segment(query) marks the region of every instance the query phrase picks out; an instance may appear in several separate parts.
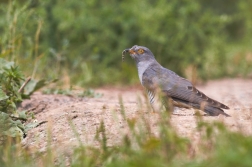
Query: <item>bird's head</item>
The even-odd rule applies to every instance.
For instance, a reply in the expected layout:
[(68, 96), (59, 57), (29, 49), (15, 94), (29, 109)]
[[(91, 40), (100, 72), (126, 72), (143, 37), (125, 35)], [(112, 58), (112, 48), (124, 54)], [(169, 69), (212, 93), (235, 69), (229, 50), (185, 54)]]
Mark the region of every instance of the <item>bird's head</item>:
[(136, 63), (143, 61), (155, 60), (153, 53), (146, 47), (142, 46), (134, 45), (132, 48), (126, 49), (122, 52), (122, 57), (124, 60), (124, 55), (127, 53), (129, 53), (132, 58), (136, 61)]

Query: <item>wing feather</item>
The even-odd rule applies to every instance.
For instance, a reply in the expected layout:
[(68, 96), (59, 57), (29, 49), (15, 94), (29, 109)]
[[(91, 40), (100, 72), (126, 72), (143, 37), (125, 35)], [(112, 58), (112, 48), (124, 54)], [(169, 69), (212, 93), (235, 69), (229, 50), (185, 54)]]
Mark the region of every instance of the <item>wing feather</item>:
[(205, 95), (205, 94), (194, 87), (191, 82), (179, 76), (175, 73), (172, 71), (165, 68), (158, 64), (153, 64), (149, 66), (149, 67), (143, 74), (142, 79), (142, 83), (147, 89), (152, 91), (159, 87), (170, 97), (197, 104), (202, 104), (200, 103), (204, 102), (209, 106), (221, 108), (225, 109), (229, 109), (229, 107)]

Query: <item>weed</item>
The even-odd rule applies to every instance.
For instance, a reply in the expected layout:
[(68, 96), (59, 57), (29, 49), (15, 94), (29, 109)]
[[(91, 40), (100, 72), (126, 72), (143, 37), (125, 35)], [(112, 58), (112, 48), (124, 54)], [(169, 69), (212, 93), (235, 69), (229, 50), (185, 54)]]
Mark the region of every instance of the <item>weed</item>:
[[(0, 151), (0, 162), (2, 166), (24, 166), (29, 167), (35, 164), (40, 164), (40, 166), (67, 166), (80, 167), (84, 166), (95, 167), (100, 166), (113, 167), (120, 166), (125, 167), (134, 166), (161, 167), (170, 166), (174, 167), (193, 166), (218, 166), (222, 167), (229, 166), (250, 166), (252, 162), (251, 158), (252, 142), (252, 137), (244, 135), (240, 132), (234, 132), (227, 129), (223, 123), (218, 122), (206, 123), (201, 117), (197, 117), (197, 126), (196, 133), (200, 134), (198, 142), (192, 140), (178, 135), (170, 122), (171, 115), (165, 112), (155, 113), (159, 115), (158, 128), (155, 133), (148, 120), (151, 114), (144, 114), (138, 119), (127, 118), (126, 111), (122, 99), (120, 99), (121, 115), (129, 129), (129, 133), (125, 134), (121, 133), (117, 134), (122, 136), (118, 144), (107, 144), (110, 137), (107, 132), (110, 129), (106, 129), (105, 122), (101, 120), (100, 124), (97, 128), (96, 134), (94, 139), (100, 144), (97, 146), (86, 146), (82, 143), (74, 126), (69, 118), (69, 122), (75, 135), (78, 139), (80, 145), (74, 148), (72, 154), (66, 157), (63, 153), (56, 153), (52, 147), (48, 148), (43, 154), (35, 152), (31, 153), (17, 145), (13, 146), (10, 140), (5, 146), (1, 146)], [(12, 157), (15, 157), (15, 161), (12, 161)]]
[(31, 127), (36, 125), (30, 125), (34, 123), (32, 123), (25, 125), (24, 124), (29, 118), (33, 118), (33, 114), (26, 111), (18, 111), (17, 108), (20, 103), (21, 103), (23, 98), (28, 98), (35, 91), (45, 85), (44, 82), (40, 81), (31, 80), (31, 78), (28, 78), (21, 87), (21, 83), (24, 81), (24, 77), (19, 68), (13, 63), (15, 62), (10, 62), (0, 58), (0, 125), (1, 131), (0, 129), (1, 144), (7, 140), (7, 137), (14, 138), (22, 139), (26, 134), (27, 130)]
[(60, 94), (70, 96), (84, 97), (95, 98), (99, 98), (103, 96), (103, 94), (99, 93), (97, 93), (92, 89), (89, 88), (84, 90), (81, 92), (77, 90), (73, 90), (73, 88), (71, 87), (68, 89), (56, 89), (58, 88), (54, 89), (55, 88), (51, 89), (47, 89), (43, 90), (43, 93), (46, 94)]

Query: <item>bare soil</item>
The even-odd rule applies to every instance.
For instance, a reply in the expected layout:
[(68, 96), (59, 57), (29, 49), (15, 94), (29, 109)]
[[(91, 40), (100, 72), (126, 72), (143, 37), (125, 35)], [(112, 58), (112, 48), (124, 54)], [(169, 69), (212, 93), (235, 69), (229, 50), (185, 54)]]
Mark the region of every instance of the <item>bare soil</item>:
[[(106, 88), (96, 89), (95, 92), (104, 94), (99, 98), (80, 98), (61, 95), (45, 95), (40, 92), (35, 93), (30, 100), (25, 100), (22, 104), (22, 109), (32, 109), (38, 122), (47, 121), (36, 128), (31, 129), (28, 133), (26, 138), (22, 141), (23, 145), (33, 150), (45, 151), (49, 143), (57, 150), (63, 150), (72, 151), (73, 147), (79, 144), (79, 140), (85, 145), (97, 146), (98, 142), (94, 139), (96, 131), (103, 119), (106, 130), (109, 145), (117, 144), (123, 136), (128, 133), (128, 127), (120, 112), (120, 108), (119, 97), (122, 97), (126, 116), (133, 119), (138, 120), (144, 115), (150, 124), (154, 134), (158, 132), (158, 123), (160, 114), (149, 112), (144, 96), (144, 89), (140, 87), (128, 88)], [(222, 79), (224, 80), (211, 81), (201, 86), (196, 87), (207, 95), (229, 106), (231, 110), (224, 111), (233, 117), (218, 116), (218, 117), (203, 116), (203, 120), (211, 122), (216, 121), (222, 121), (226, 126), (232, 130), (239, 130), (248, 135), (252, 135), (252, 80), (238, 79)], [(176, 130), (179, 135), (193, 139), (197, 138), (196, 121), (196, 117), (193, 109), (182, 109), (171, 115), (172, 125)]]

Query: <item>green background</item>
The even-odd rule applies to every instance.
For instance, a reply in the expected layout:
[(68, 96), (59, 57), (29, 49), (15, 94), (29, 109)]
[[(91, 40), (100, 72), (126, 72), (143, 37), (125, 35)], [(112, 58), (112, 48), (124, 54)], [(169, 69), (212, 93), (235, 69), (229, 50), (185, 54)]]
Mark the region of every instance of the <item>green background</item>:
[(164, 66), (193, 81), (202, 81), (224, 77), (251, 77), (252, 64), (251, 39), (252, 27), (252, 1), (248, 0), (161, 0), (157, 1), (145, 0), (106, 0), (102, 1), (94, 0), (85, 1), (81, 0), (33, 0), (29, 1), (21, 0), (6, 0), (0, 2), (0, 57), (15, 61), (26, 75), (35, 78), (59, 78), (63, 84), (86, 86), (97, 86), (109, 84), (132, 84), (139, 83), (134, 61), (127, 55), (123, 64), (120, 56), (123, 50), (136, 44), (149, 47), (160, 63)]

